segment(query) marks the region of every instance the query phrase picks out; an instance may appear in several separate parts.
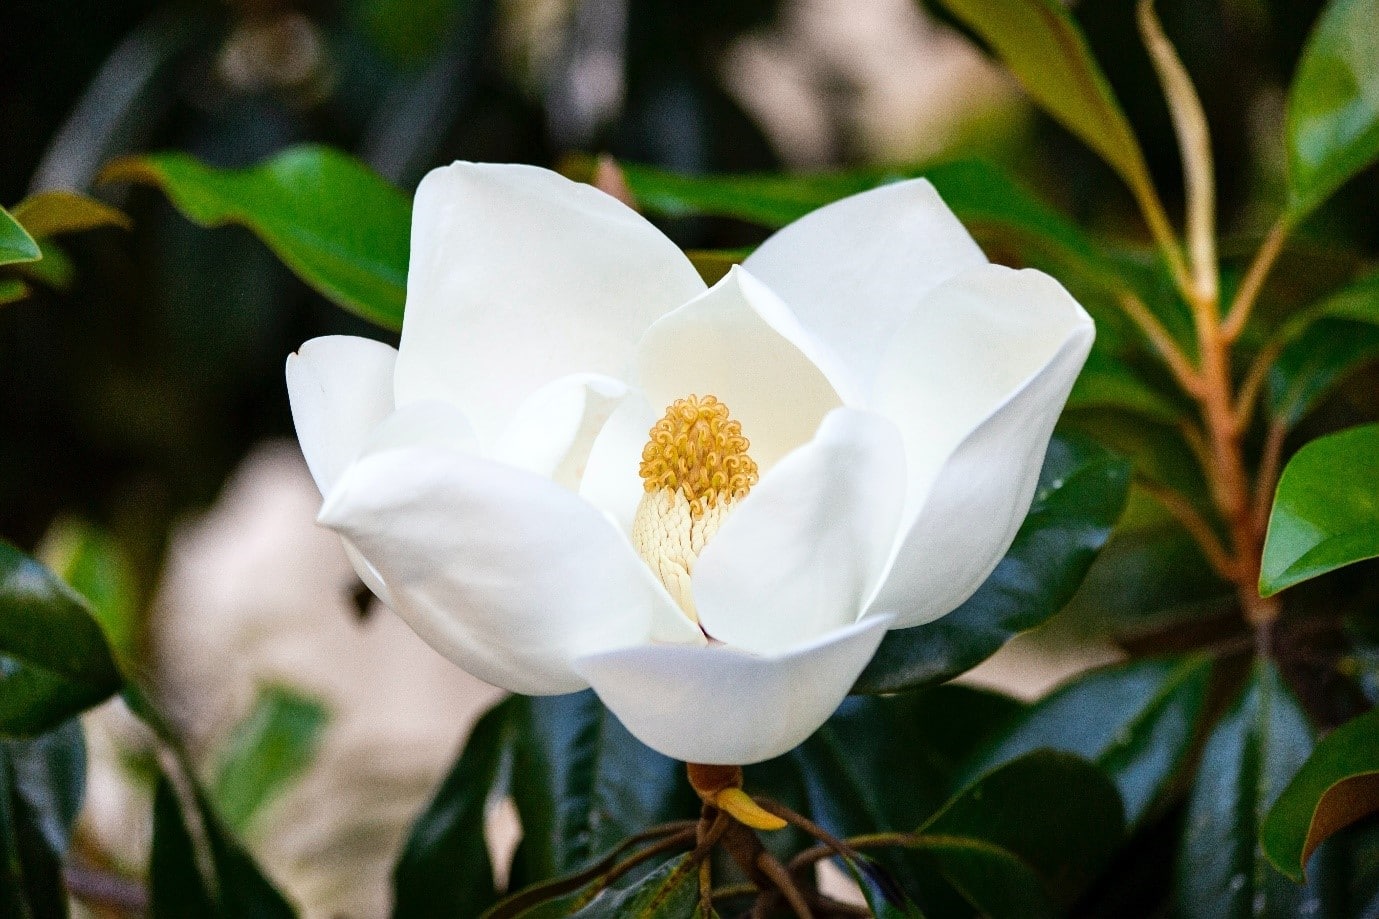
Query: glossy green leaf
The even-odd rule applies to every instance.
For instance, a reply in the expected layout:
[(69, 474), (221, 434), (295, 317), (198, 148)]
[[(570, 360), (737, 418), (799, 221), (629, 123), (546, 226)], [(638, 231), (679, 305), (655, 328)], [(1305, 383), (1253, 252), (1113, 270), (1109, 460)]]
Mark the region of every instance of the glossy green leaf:
[(513, 865), (513, 888), (577, 870), (630, 835), (667, 821), (695, 817), (698, 813), (698, 800), (688, 786), (683, 765), (646, 748), (625, 729), (591, 691), (563, 696), (523, 698), (519, 714), (513, 756), (511, 793), (523, 827), (523, 837)]
[(66, 898), (61, 869), (84, 790), (86, 758), (82, 732), (79, 723), (70, 721), (53, 731), (30, 740), (0, 741), (0, 915), (25, 919), (67, 916)]
[(1304, 904), (1315, 900), (1315, 894), (1292, 883), (1269, 865), (1260, 847), (1259, 832), (1266, 813), (1311, 752), (1314, 736), (1304, 713), (1271, 661), (1258, 662), (1240, 696), (1212, 733), (1204, 748), (1184, 823), (1185, 833), (1179, 854), (1176, 888), (1178, 912), (1186, 919), (1250, 919), (1304, 915)]
[(108, 698), (122, 682), (103, 632), (82, 599), (43, 566), (6, 543), (0, 542), (0, 691), (0, 735), (39, 733)]
[(234, 728), (218, 753), (214, 779), (208, 793), (220, 815), (235, 832), (244, 833), (259, 813), (308, 769), (315, 758), (329, 714), (321, 703), (289, 687), (271, 685), (260, 688), (254, 705), (243, 721)]
[(1265, 819), (1261, 834), (1264, 852), (1275, 866), (1294, 881), (1301, 882), (1309, 857), (1320, 843), (1345, 827), (1379, 810), (1379, 710), (1372, 710), (1332, 732), (1319, 743), (1311, 756), (1280, 795)]
[(1132, 187), (1149, 185), (1149, 177), (1138, 142), (1106, 79), (1091, 54), (1082, 33), (1064, 6), (1052, 0), (942, 0), (942, 4), (980, 36), (1019, 80), (1031, 97), (1048, 113), (1104, 158)]
[(1291, 586), (1361, 560), (1379, 556), (1379, 482), (1374, 471), (1379, 468), (1379, 425), (1367, 425), (1319, 438), (1303, 446), (1288, 462), (1277, 488), (1264, 548), (1259, 588), (1262, 596), (1269, 596)]
[(475, 725), (456, 764), (424, 812), (414, 824), (393, 874), (394, 906), (392, 919), (417, 919), (423, 917), (446, 919), (460, 910), (476, 915), (496, 900), (492, 865), (485, 838), (485, 813), (491, 800), (504, 792), (504, 771), (510, 760), (517, 720), (525, 704), (519, 697), (511, 697), (484, 714)]
[[(195, 791), (187, 804), (197, 809), (195, 824), (200, 832), (195, 838), (182, 812), (179, 798), (166, 778), (160, 778), (155, 792), (152, 848), (149, 867), (150, 919), (183, 919), (193, 916), (209, 919), (291, 919), (296, 913)], [(214, 878), (203, 877), (202, 867), (214, 872)], [(206, 854), (204, 866), (197, 853)]]
[(4, 208), (0, 206), (0, 265), (35, 261), (41, 254), (37, 243), (18, 221)]
[(947, 616), (922, 626), (888, 632), (875, 656), (854, 686), (853, 692), (884, 693), (943, 681), (967, 670), (991, 655), (1015, 634), (1046, 621), (1069, 601), (1123, 511), (1129, 485), (1129, 464), (1084, 439), (1056, 436), (1049, 447), (1032, 507), (1006, 556), (975, 595)]
[(1138, 823), (1168, 786), (1188, 755), (1203, 708), (1211, 668), (1209, 659), (1194, 656), (1143, 660), (1101, 668), (1072, 680), (1016, 717), (963, 768), (962, 775), (969, 779), (1039, 748), (1070, 752), (1095, 763), (1117, 784), (1130, 824)]
[(937, 865), (942, 875), (979, 915), (993, 919), (1036, 919), (1059, 916), (1061, 912), (1051, 899), (1040, 876), (1023, 860), (1004, 847), (973, 838), (938, 836), (925, 839), (917, 849)]
[(183, 153), (167, 153), (117, 160), (102, 173), (104, 181), (135, 181), (159, 186), (182, 213), (203, 227), (233, 223), (247, 226), (308, 284), (339, 305), (391, 330), (401, 328), (409, 247), (410, 206), (404, 196), (361, 163), (344, 153), (325, 147), (299, 145), (249, 169), (225, 170), (210, 167)]
[(132, 229), (131, 219), (118, 209), (75, 191), (54, 189), (35, 193), (26, 198), (12, 209), (13, 216), (34, 239), (107, 227)]
[(1304, 49), (1289, 92), (1286, 126), (1290, 192), (1289, 213), (1295, 220), (1313, 209), (1356, 173), (1379, 157), (1379, 26), (1379, 2), (1375, 0), (1332, 0), (1324, 11)]
[[(920, 836), (942, 844), (950, 840), (971, 840), (1003, 849), (1031, 868), (1043, 881), (1054, 900), (1066, 906), (1097, 876), (1122, 840), (1124, 825), (1121, 803), (1116, 789), (1097, 767), (1074, 755), (1048, 750), (1035, 751), (983, 775), (960, 791), (946, 806), (919, 829)], [(930, 855), (943, 862), (942, 854), (925, 848)]]
[(698, 900), (697, 871), (688, 854), (667, 861), (639, 881), (622, 888), (605, 890), (586, 905), (570, 915), (572, 919), (684, 919), (692, 914)]

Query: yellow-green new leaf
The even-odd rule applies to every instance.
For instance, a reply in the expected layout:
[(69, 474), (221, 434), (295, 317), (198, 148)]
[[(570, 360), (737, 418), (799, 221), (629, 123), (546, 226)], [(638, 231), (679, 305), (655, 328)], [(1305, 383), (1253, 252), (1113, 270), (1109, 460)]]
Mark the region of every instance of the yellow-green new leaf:
[(12, 215), (34, 239), (107, 227), (132, 228), (132, 220), (120, 210), (87, 196), (73, 191), (57, 189), (34, 193), (13, 207)]

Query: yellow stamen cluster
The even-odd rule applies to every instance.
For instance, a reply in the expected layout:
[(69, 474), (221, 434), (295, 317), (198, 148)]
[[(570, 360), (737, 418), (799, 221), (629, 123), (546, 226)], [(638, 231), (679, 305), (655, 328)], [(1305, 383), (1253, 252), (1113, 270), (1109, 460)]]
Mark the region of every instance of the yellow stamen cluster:
[(691, 515), (697, 519), (721, 500), (740, 501), (758, 481), (758, 466), (747, 453), (750, 443), (743, 434), (740, 422), (730, 418), (727, 406), (710, 394), (701, 398), (691, 395), (671, 403), (662, 418), (650, 429), (648, 441), (643, 450), (639, 471), (647, 494), (668, 490), (680, 492), (689, 503)]

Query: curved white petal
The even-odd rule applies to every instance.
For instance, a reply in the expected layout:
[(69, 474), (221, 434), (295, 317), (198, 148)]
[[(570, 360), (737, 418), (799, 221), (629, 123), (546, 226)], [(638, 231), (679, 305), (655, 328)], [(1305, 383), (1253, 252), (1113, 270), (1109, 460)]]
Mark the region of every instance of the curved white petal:
[(624, 725), (643, 743), (671, 758), (703, 764), (746, 765), (768, 759), (791, 750), (817, 729), (836, 709), (876, 649), (890, 623), (889, 616), (871, 616), (820, 637), (814, 642), (777, 656), (759, 656), (718, 644), (700, 648), (668, 645), (643, 645), (578, 658), (575, 666)]
[(812, 437), (825, 414), (843, 403), (844, 382), (830, 378), (827, 369), (831, 361), (824, 345), (810, 338), (778, 296), (744, 270), (737, 266), (705, 294), (661, 318), (649, 329), (637, 348), (638, 379), (658, 416), (675, 400), (692, 394), (716, 396), (740, 422), (751, 445), (749, 453), (764, 471), (780, 458)]
[(516, 411), (498, 440), (494, 452), (495, 458), (550, 479), (572, 490), (578, 490), (595, 438), (628, 392), (627, 384), (613, 378), (594, 374), (575, 374), (552, 381), (528, 397)]
[(757, 653), (780, 653), (856, 620), (872, 596), (894, 545), (905, 485), (903, 447), (896, 427), (880, 416), (843, 407), (827, 415), (813, 440), (784, 457), (731, 513), (700, 555), (691, 580), (700, 623), (710, 636), (735, 647)]
[(1040, 273), (987, 266), (953, 280), (934, 293), (899, 333), (878, 379), (878, 398), (886, 414), (897, 421), (905, 441), (910, 486), (902, 532), (891, 567), (870, 609), (897, 615), (897, 629), (921, 624), (948, 613), (975, 592), (1008, 549), (1032, 499), (1049, 437), (1092, 345), (1095, 330), (1089, 318), (1058, 283)]
[(471, 424), (463, 411), (450, 403), (433, 400), (427, 400), (400, 407), (383, 419), (368, 432), (358, 453), (361, 456), (410, 447), (428, 446), (449, 448), (464, 453), (478, 453), (478, 443)]
[(393, 374), (398, 351), (380, 342), (353, 336), (324, 336), (307, 341), (286, 360), (286, 377), (290, 406), (302, 451), (314, 480), (323, 494), (328, 493), (341, 472), (359, 453), (371, 429), (393, 410)]
[(888, 185), (840, 200), (811, 213), (777, 232), (747, 258), (743, 265), (787, 302), (813, 337), (829, 342), (848, 366), (863, 394), (870, 393), (878, 356), (886, 350), (890, 337), (930, 289), (966, 269), (986, 263), (986, 258), (928, 181), (917, 179)]
[(512, 414), (533, 392), (556, 378), (580, 372), (622, 377), (639, 336), (659, 317), (705, 290), (699, 275), (677, 247), (639, 214), (597, 189), (532, 166), (458, 163), (428, 173), (418, 188), (414, 204), (407, 300), (396, 379), (397, 404), (428, 398), (446, 399), (467, 410), (483, 443), (491, 447)]
[(590, 451), (579, 489), (580, 495), (610, 516), (625, 533), (630, 533), (637, 506), (644, 494), (643, 481), (638, 473), (641, 455), (652, 427), (661, 415), (661, 411), (654, 410), (642, 391), (634, 389), (630, 391), (613, 412), (596, 437)]
[[(649, 641), (654, 634), (689, 641), (703, 641), (633, 552), (625, 538), (595, 509), (560, 486), (525, 471), (444, 448), (414, 446), (366, 456), (347, 469), (321, 509), (320, 521), (348, 538), (377, 569), (390, 589), (394, 608), (424, 640), (474, 676), (517, 693), (548, 694), (574, 691), (586, 685), (570, 666), (575, 656)], [(685, 625), (675, 637), (664, 624), (677, 618)]]

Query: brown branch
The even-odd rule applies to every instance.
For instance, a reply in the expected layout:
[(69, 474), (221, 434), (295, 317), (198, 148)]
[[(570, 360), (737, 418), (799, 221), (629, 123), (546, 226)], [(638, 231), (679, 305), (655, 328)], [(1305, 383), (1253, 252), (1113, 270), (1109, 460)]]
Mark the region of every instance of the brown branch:
[(1135, 481), (1168, 511), (1200, 548), (1212, 569), (1222, 578), (1233, 583), (1237, 581), (1237, 564), (1209, 523), (1185, 496), (1170, 487), (1146, 478), (1138, 477)]
[(1122, 310), (1134, 322), (1159, 355), (1179, 386), (1187, 393), (1194, 396), (1200, 394), (1202, 386), (1201, 374), (1192, 365), (1187, 356), (1160, 321), (1149, 309), (1139, 296), (1129, 291), (1122, 291), (1119, 298)]
[(1255, 405), (1262, 392), (1270, 370), (1285, 346), (1287, 339), (1281, 336), (1266, 344), (1256, 356), (1248, 369), (1238, 392), (1234, 408), (1234, 419), (1237, 430), (1243, 432), (1248, 428), (1255, 409)]
[(1283, 449), (1288, 431), (1285, 425), (1277, 420), (1268, 425), (1255, 484), (1253, 511), (1254, 526), (1262, 533), (1267, 529), (1274, 495), (1281, 469)]

